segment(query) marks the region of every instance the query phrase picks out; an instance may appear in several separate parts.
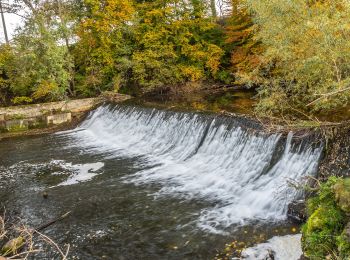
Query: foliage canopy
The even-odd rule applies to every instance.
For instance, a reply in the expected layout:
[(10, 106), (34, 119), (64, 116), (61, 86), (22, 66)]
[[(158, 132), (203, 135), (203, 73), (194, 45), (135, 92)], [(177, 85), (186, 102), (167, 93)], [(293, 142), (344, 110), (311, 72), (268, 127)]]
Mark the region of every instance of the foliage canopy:
[(0, 63), (0, 90), (2, 105), (13, 103), (58, 100), (70, 97), (94, 96), (108, 90), (137, 93), (143, 93), (167, 86), (183, 86), (189, 83), (206, 81), (257, 88), (259, 101), (256, 111), (266, 115), (293, 113), (303, 114), (333, 110), (349, 105), (350, 98), (350, 3), (346, 0), (331, 1), (305, 0), (286, 1), (282, 0), (226, 0), (222, 1), (206, 0), (148, 0), (55, 0), (17, 0), (12, 9), (26, 8), (25, 22), (9, 46), (1, 46)]

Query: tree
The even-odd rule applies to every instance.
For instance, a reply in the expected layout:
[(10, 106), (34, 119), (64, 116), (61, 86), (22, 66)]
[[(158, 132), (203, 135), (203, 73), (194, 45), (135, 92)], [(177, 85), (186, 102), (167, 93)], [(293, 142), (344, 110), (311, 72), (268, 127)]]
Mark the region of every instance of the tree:
[(206, 15), (208, 8), (205, 1), (196, 0), (190, 1), (190, 6), (182, 1), (159, 1), (145, 2), (138, 5), (138, 15), (134, 30), (136, 43), (136, 48), (132, 58), (133, 71), (132, 69), (133, 81), (138, 84), (146, 91), (166, 85), (173, 85), (188, 82), (193, 82), (216, 76), (219, 71), (221, 62), (224, 51), (215, 43), (216, 39), (211, 36), (219, 34), (212, 33), (216, 30), (217, 26), (211, 18)]
[(332, 1), (328, 0), (318, 1), (298, 0), (294, 1), (272, 0), (263, 0), (259, 1), (247, 0), (250, 9), (254, 15), (255, 21), (259, 26), (258, 37), (265, 47), (266, 51), (263, 56), (264, 69), (257, 72), (258, 76), (263, 78), (264, 82), (260, 93), (262, 100), (258, 108), (264, 112), (278, 112), (296, 110), (328, 110), (341, 107), (349, 103), (350, 97), (349, 85), (350, 81), (350, 4), (347, 0)]
[(134, 13), (133, 2), (126, 0), (106, 0), (102, 1), (92, 0), (85, 0), (83, 4), (86, 12), (80, 21), (78, 28), (78, 33), (79, 40), (74, 50), (75, 61), (79, 68), (78, 82), (80, 85), (79, 92), (85, 95), (92, 95), (111, 88), (119, 89), (120, 80), (124, 75), (128, 68), (128, 62), (132, 43), (127, 40), (131, 23)]
[(253, 72), (260, 66), (261, 60), (260, 58), (263, 51), (263, 49), (259, 41), (254, 38), (256, 30), (257, 29), (245, 4), (242, 0), (230, 0), (230, 12), (225, 24), (226, 38), (226, 44), (230, 47), (228, 47), (231, 54), (230, 65), (235, 77), (235, 83), (250, 86), (259, 84), (260, 80)]
[(100, 1), (85, 1), (86, 16), (81, 20), (78, 32), (79, 41), (75, 49), (75, 55), (78, 66), (82, 92), (88, 95), (93, 95), (104, 90), (118, 89), (130, 85), (139, 87), (139, 91), (144, 92), (167, 85), (175, 85), (190, 81), (198, 81), (215, 75), (219, 71), (220, 63), (223, 52), (220, 47), (216, 45), (211, 33), (215, 30), (216, 25), (211, 17), (207, 16), (209, 8), (205, 0), (192, 0), (189, 4), (178, 0), (130, 1), (107, 0), (101, 6)]
[(214, 0), (210, 0), (210, 3), (211, 13), (214, 18), (217, 18), (218, 14), (217, 16), (216, 1)]
[(13, 61), (15, 58), (15, 54), (14, 56), (13, 49), (7, 44), (2, 44), (4, 45), (0, 45), (0, 106), (8, 105), (10, 100), (12, 96), (12, 92), (10, 86), (10, 75), (11, 71), (15, 68), (12, 67)]
[(55, 100), (64, 99), (69, 88), (69, 83), (71, 80), (71, 73), (72, 63), (68, 50), (68, 46), (60, 44), (60, 41), (65, 38), (61, 30), (62, 19), (58, 15), (57, 9), (54, 5), (58, 2), (40, 1), (31, 2), (29, 1), (22, 1), (30, 9), (27, 18), (26, 16), (25, 24), (14, 38), (14, 47), (16, 55), (15, 63), (16, 75), (11, 78), (11, 87), (14, 94), (18, 96), (28, 96), (38, 101)]

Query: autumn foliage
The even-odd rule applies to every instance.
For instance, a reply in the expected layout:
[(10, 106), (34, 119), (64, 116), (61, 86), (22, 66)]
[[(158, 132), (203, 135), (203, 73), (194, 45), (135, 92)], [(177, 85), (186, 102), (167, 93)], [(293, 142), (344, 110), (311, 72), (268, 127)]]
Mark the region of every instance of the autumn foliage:
[(30, 4), (24, 7), (30, 10), (25, 23), (18, 31), (11, 44), (1, 46), (0, 61), (0, 100), (3, 105), (59, 100), (71, 97), (85, 97), (98, 95), (104, 91), (126, 92), (133, 94), (140, 94), (168, 86), (180, 87), (192, 83), (210, 82), (234, 86), (257, 87), (259, 102), (256, 110), (264, 114), (309, 113), (320, 111), (332, 111), (350, 104), (350, 26), (349, 22), (350, 6), (347, 0), (332, 1), (304, 0), (289, 1), (277, 0), (222, 0), (218, 1), (198, 0), (183, 1), (177, 0), (78, 0), (38, 1), (22, 1)]

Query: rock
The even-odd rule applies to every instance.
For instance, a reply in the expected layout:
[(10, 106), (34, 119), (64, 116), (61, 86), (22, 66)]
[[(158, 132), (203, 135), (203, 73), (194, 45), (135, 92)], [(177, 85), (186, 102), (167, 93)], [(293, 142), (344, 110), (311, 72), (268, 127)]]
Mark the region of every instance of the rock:
[(241, 259), (250, 260), (256, 259), (263, 260), (275, 260), (275, 252), (270, 248), (265, 248), (262, 250), (257, 250), (254, 248), (248, 248), (242, 252)]
[(336, 199), (337, 202), (340, 208), (345, 212), (349, 214), (350, 212), (350, 178), (346, 178), (342, 180), (337, 182), (334, 186), (334, 191)]
[(326, 153), (324, 155), (321, 159), (319, 169), (319, 179), (323, 180), (327, 180), (329, 177), (334, 176), (350, 177), (350, 170), (349, 172), (350, 164), (350, 123), (344, 123), (344, 125), (337, 127), (332, 130), (328, 129), (327, 134), (329, 140), (327, 140), (327, 147), (324, 152)]
[(72, 120), (72, 113), (68, 112), (67, 113), (63, 113), (53, 114), (46, 116), (46, 124), (49, 125), (57, 125), (69, 122), (73, 121)]
[(43, 192), (43, 194), (42, 195), (44, 199), (47, 199), (48, 197), (48, 193), (47, 192)]
[(292, 259), (296, 260), (302, 255), (301, 242), (301, 235), (297, 235), (277, 236), (269, 240), (265, 243), (259, 244), (254, 247), (248, 248), (242, 251), (241, 259), (250, 260), (277, 260)]
[(5, 122), (5, 126), (8, 131), (12, 132), (28, 130), (28, 124), (29, 126), (28, 120), (24, 119), (12, 119), (14, 120), (9, 120)]
[(306, 222), (307, 218), (305, 201), (303, 200), (297, 200), (295, 201), (294, 201), (288, 205), (288, 210), (287, 214), (288, 218), (294, 222), (298, 223), (302, 223)]

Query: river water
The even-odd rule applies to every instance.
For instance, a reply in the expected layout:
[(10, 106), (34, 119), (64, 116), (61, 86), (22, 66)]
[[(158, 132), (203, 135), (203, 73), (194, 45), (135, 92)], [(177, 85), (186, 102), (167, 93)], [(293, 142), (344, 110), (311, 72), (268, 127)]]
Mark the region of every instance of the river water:
[[(68, 211), (72, 212), (70, 217), (48, 228), (45, 232), (62, 245), (67, 243), (72, 246), (71, 257), (77, 259), (213, 259), (229, 241), (239, 241), (242, 247), (251, 246), (258, 242), (264, 242), (274, 236), (295, 233), (299, 229), (286, 219), (287, 207), (292, 200), (302, 195), (287, 184), (291, 181), (301, 181), (306, 175), (315, 175), (321, 151), (320, 148), (304, 145), (293, 144), (291, 132), (287, 138), (277, 134), (269, 135), (255, 131), (236, 119), (199, 113), (167, 111), (130, 105), (108, 105), (98, 107), (77, 129), (45, 136), (13, 139), (0, 142), (0, 194), (1, 204), (7, 211), (19, 216), (27, 223), (35, 227)], [(39, 256), (35, 259), (50, 259), (56, 256), (49, 253)], [(42, 195), (45, 190), (49, 195), (46, 200)]]

